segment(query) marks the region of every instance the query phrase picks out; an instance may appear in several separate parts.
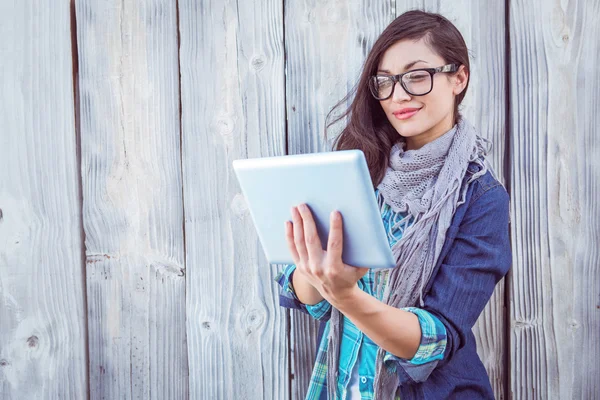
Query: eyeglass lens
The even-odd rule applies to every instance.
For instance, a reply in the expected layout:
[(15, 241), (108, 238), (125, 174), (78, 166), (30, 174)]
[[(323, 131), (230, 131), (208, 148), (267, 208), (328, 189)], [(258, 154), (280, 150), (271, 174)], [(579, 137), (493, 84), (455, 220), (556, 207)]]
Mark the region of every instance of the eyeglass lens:
[[(402, 79), (404, 86), (410, 94), (417, 95), (425, 94), (431, 90), (432, 82), (431, 75), (426, 71), (414, 71), (403, 76)], [(374, 94), (377, 98), (386, 98), (390, 96), (395, 86), (395, 82), (392, 77), (384, 76), (377, 76), (373, 78)]]

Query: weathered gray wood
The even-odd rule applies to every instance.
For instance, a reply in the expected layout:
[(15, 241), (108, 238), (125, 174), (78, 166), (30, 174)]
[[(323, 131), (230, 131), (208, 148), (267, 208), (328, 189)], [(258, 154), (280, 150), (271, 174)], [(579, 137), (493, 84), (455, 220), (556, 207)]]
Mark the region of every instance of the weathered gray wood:
[(511, 124), (513, 200), (512, 209), (514, 217), (512, 233), (515, 253), (511, 287), (511, 392), (514, 399), (597, 399), (600, 395), (600, 304), (600, 256), (598, 249), (600, 230), (600, 209), (598, 205), (600, 182), (600, 145), (598, 140), (600, 85), (598, 38), (600, 34), (600, 6), (598, 2), (549, 3), (540, 0), (529, 2), (512, 2), (510, 10), (511, 68)]
[[(452, 22), (462, 34), (469, 49), (471, 68), (471, 75), (467, 94), (461, 106), (461, 112), (478, 130), (480, 134), (493, 142), (491, 153), (488, 157), (499, 180), (506, 185), (504, 173), (505, 141), (506, 137), (505, 98), (506, 73), (505, 62), (505, 19), (504, 2), (483, 2), (471, 0), (453, 1), (396, 1), (397, 16), (410, 9), (417, 8), (442, 14)], [(508, 344), (505, 339), (505, 278), (497, 284), (492, 296), (473, 329), (477, 344), (477, 351), (487, 370), (496, 399), (505, 399), (505, 356)]]
[[(278, 305), (278, 285), (273, 280), (278, 268), (270, 267), (264, 256), (251, 217), (232, 167), (233, 159), (280, 155), (285, 154), (285, 114), (284, 81), (283, 16), (282, 1), (207, 1), (179, 0), (180, 7), (183, 158), (186, 240), (188, 273), (187, 296), (190, 379), (190, 397), (194, 399), (285, 399), (289, 393), (289, 373), (287, 347), (287, 311)], [(274, 187), (271, 195), (276, 197), (278, 188)]]
[(83, 204), (83, 221), (85, 230), (91, 398), (124, 398), (183, 399), (188, 397), (188, 376), (186, 342), (184, 235), (180, 154), (177, 31), (177, 11), (174, 1), (121, 2), (117, 0), (101, 2), (82, 0), (76, 3), (81, 124)]
[[(600, 275), (598, 185), (600, 181), (600, 152), (597, 137), (600, 74), (595, 69), (600, 57), (595, 37), (600, 36), (600, 9), (597, 2), (571, 2), (567, 5), (511, 2), (511, 98), (505, 99), (505, 2), (445, 1), (253, 1), (249, 2), (180, 0), (183, 133), (180, 139), (177, 3), (156, 0), (139, 2), (76, 1), (80, 97), (74, 100), (69, 2), (47, 7), (28, 2), (0, 2), (0, 58), (3, 62), (0, 104), (0, 385), (0, 398), (87, 398), (150, 398), (216, 398), (273, 399), (304, 398), (315, 355), (317, 325), (301, 314), (280, 309), (273, 277), (282, 266), (268, 267), (231, 166), (232, 159), (286, 154), (286, 111), (289, 154), (321, 151), (325, 115), (355, 82), (368, 49), (392, 17), (414, 7), (444, 13), (460, 28), (472, 53), (472, 77), (463, 112), (494, 145), (491, 160), (498, 177), (504, 182), (505, 107), (510, 99), (512, 226), (514, 262), (509, 284), (511, 326), (504, 326), (504, 280), (500, 284), (474, 329), (480, 353), (498, 398), (532, 399), (597, 398), (600, 372)], [(505, 372), (506, 330), (511, 334), (510, 377)], [(79, 168), (75, 111), (80, 112), (81, 164)], [(287, 52), (287, 78), (284, 74), (284, 45)]]
[[(392, 3), (384, 1), (374, 2), (345, 1), (325, 2), (312, 0), (298, 1), (285, 1), (286, 66), (287, 76), (286, 82), (288, 123), (288, 154), (300, 154), (322, 151), (330, 147), (322, 140), (326, 114), (355, 84), (368, 51), (381, 31), (394, 17)], [(304, 399), (307, 390), (315, 357), (318, 323), (303, 313), (292, 310), (292, 362), (293, 368), (292, 399)], [(340, 124), (332, 128), (332, 134), (339, 130)]]
[(31, 399), (86, 398), (88, 384), (86, 369), (86, 330), (83, 267), (83, 238), (81, 234), (80, 200), (74, 107), (69, 3), (64, 1), (54, 4), (26, 0), (17, 2), (0, 2), (0, 58), (2, 64), (0, 76), (0, 367), (0, 399)]

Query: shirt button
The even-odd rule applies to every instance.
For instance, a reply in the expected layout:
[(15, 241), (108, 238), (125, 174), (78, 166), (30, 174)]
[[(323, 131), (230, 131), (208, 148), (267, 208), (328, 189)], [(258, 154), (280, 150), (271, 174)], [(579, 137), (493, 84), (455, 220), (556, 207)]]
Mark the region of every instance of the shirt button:
[(367, 382), (367, 378), (366, 377), (362, 377), (361, 380), (362, 383), (366, 383)]

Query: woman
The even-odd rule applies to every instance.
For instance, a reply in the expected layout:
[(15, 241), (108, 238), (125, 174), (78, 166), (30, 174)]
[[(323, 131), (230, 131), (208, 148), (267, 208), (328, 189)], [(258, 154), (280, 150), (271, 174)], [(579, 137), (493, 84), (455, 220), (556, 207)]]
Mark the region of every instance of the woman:
[(349, 114), (350, 121), (335, 142), (335, 150), (360, 149), (365, 153), (392, 251), (397, 261), (396, 269), (380, 271), (342, 263), (342, 217), (332, 212), (327, 250), (322, 249), (310, 211), (305, 205), (292, 209), (293, 223), (286, 222), (286, 235), (295, 263), (287, 266), (277, 279), (282, 286), (282, 306), (299, 308), (322, 321), (326, 321), (306, 398), (377, 399), (494, 399), (487, 372), (476, 352), (476, 344), (471, 329), (490, 298), (497, 282), (508, 272), (512, 259), (509, 238), (509, 197), (503, 185), (495, 178), (486, 161), (486, 142), (460, 114), (458, 108), (467, 90), (470, 70), (467, 47), (460, 33), (452, 23), (440, 15), (412, 10), (396, 18), (381, 34), (368, 55), (351, 106), (340, 119)]

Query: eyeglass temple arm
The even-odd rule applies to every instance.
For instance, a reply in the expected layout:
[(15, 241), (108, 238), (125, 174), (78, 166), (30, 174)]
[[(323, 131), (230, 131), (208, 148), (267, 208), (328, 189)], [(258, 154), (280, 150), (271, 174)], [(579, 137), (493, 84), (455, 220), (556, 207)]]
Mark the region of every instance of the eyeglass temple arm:
[(457, 64), (449, 64), (438, 68), (436, 68), (436, 72), (454, 72), (458, 69), (456, 65)]

